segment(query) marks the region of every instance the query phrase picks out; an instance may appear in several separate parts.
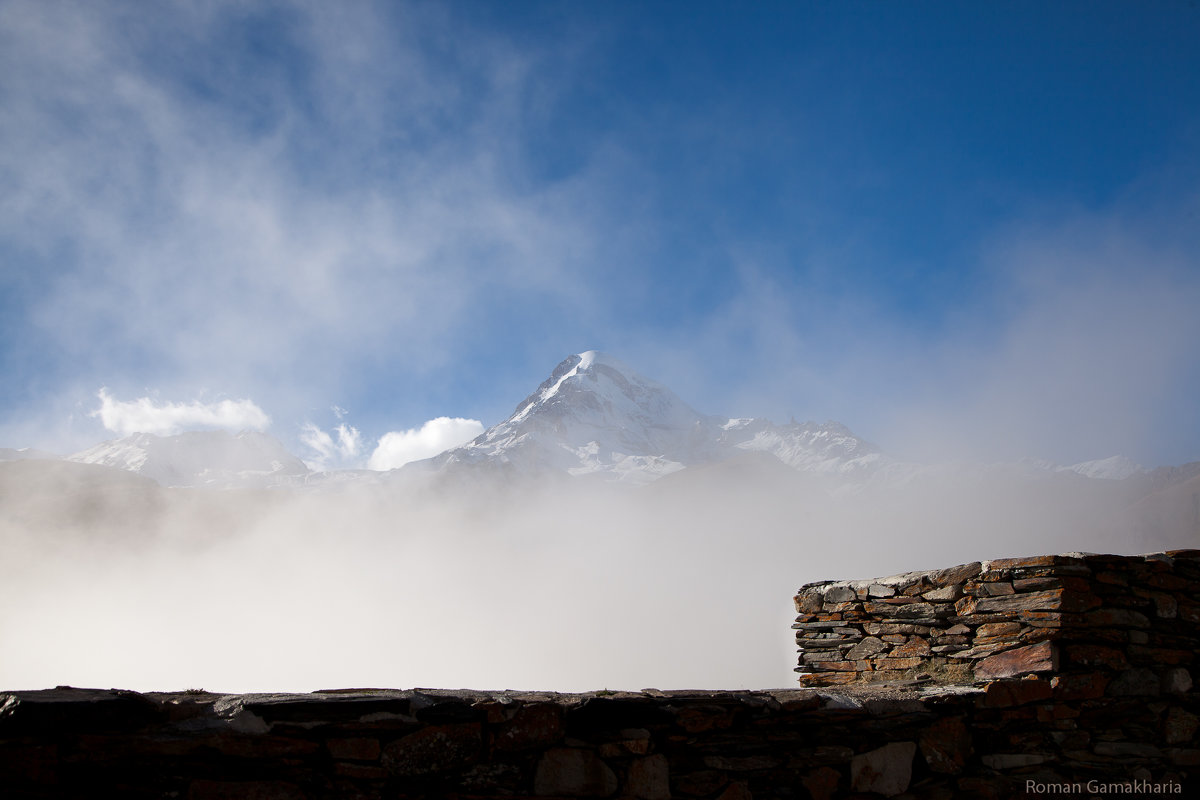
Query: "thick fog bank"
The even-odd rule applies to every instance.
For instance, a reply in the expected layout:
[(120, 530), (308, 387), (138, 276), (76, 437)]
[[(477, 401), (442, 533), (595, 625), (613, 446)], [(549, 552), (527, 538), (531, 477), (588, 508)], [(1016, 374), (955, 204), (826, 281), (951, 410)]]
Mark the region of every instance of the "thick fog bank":
[(905, 483), (849, 491), (763, 464), (688, 470), (637, 490), (565, 480), (536, 485), (467, 480), (448, 485), (348, 487), (320, 492), (165, 490), (146, 480), (102, 468), (28, 462), (0, 465), (0, 557), (8, 568), (0, 589), (0, 688), (40, 688), (61, 684), (155, 690), (201, 687), (215, 691), (306, 690), (350, 686), (593, 689), (777, 687), (793, 684), (792, 593), (813, 580), (870, 577), (988, 558), (1081, 550), (1126, 553), (1200, 545), (1195, 507), (1199, 478), (1170, 483), (1095, 481), (1065, 474), (1036, 480), (1002, 471), (945, 469), (919, 475)]

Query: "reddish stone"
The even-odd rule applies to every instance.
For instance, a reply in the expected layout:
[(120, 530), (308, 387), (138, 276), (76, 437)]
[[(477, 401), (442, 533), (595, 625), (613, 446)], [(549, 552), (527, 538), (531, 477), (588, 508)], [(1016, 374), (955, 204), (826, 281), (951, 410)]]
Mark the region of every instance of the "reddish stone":
[(557, 704), (545, 703), (533, 703), (521, 707), (511, 720), (501, 726), (494, 737), (495, 749), (503, 751), (516, 751), (545, 746), (558, 742), (564, 734), (561, 709)]
[(832, 800), (836, 795), (837, 789), (842, 775), (836, 770), (830, 767), (820, 767), (806, 774), (801, 781), (809, 792), (813, 800)]
[(669, 781), (669, 765), (666, 756), (658, 754), (634, 760), (630, 765), (625, 788), (625, 792), (643, 800), (668, 800), (671, 796)]
[(995, 708), (1020, 706), (1029, 703), (1050, 699), (1053, 694), (1053, 688), (1049, 680), (1035, 679), (1001, 680), (992, 682), (987, 685), (982, 705)]
[(974, 606), (978, 612), (1010, 612), (1032, 610), (1060, 610), (1063, 606), (1063, 600), (1064, 590), (1060, 589), (993, 597), (980, 598)]
[[(719, 705), (688, 705), (681, 708), (676, 715), (676, 721), (687, 733), (698, 733), (714, 729), (726, 729), (732, 724), (733, 714), (732, 710)], [(801, 680), (810, 676), (802, 676)]]
[(974, 666), (974, 673), (978, 680), (991, 680), (1031, 673), (1053, 671), (1057, 670), (1057, 651), (1051, 642), (1045, 641), (1034, 644), (1016, 648), (983, 659)]
[(802, 594), (797, 595), (794, 599), (796, 610), (799, 613), (812, 615), (821, 611), (822, 603), (822, 598), (820, 594), (813, 592), (807, 592)]
[(920, 737), (919, 744), (922, 755), (932, 771), (945, 774), (959, 774), (972, 752), (971, 733), (961, 718), (955, 717), (939, 720), (930, 726)]
[(925, 656), (930, 655), (930, 645), (925, 639), (917, 637), (912, 637), (904, 644), (891, 650), (891, 657)]
[(926, 660), (918, 657), (887, 657), (874, 659), (875, 668), (879, 670), (907, 670), (922, 665)]
[(718, 797), (717, 800), (753, 800), (753, 795), (745, 782), (739, 781), (729, 785)]
[(955, 602), (955, 610), (957, 615), (961, 617), (966, 617), (974, 615), (977, 611), (978, 600), (973, 596), (966, 596)]
[(1053, 678), (1050, 683), (1054, 689), (1055, 699), (1062, 701), (1072, 701), (1098, 698), (1104, 696), (1110, 677), (1099, 673), (1089, 673), (1085, 674), (1061, 675)]
[(1114, 670), (1127, 669), (1129, 665), (1124, 652), (1114, 648), (1097, 645), (1083, 644), (1067, 644), (1065, 648), (1065, 655), (1070, 666), (1080, 665), (1087, 666), (1104, 666)]

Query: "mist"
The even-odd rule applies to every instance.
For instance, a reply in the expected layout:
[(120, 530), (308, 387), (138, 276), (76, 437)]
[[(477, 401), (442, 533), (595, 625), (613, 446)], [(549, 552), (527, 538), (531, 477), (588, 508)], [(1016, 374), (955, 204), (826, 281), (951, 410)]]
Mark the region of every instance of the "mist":
[(874, 577), (989, 558), (1071, 551), (1134, 553), (1200, 545), (1193, 506), (1200, 481), (1196, 476), (1169, 489), (1062, 474), (1036, 480), (1015, 473), (947, 468), (923, 472), (906, 483), (843, 489), (761, 459), (686, 470), (639, 489), (565, 479), (526, 482), (479, 477), (413, 482), (394, 472), (377, 484), (318, 490), (233, 491), (166, 489), (137, 476), (85, 465), (30, 461), (0, 464), (0, 556), (9, 568), (0, 589), (0, 686), (13, 689), (71, 685), (149, 690), (304, 691), (340, 687), (525, 689), (768, 688), (793, 685), (792, 594), (813, 580)]

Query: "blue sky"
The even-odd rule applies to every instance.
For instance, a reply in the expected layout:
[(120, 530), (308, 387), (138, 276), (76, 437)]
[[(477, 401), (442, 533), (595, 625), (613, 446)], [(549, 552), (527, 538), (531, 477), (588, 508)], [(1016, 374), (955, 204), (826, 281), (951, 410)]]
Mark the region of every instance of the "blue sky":
[(0, 429), (0, 445), (71, 452), (115, 435), (139, 408), (184, 426), (253, 420), (308, 459), (334, 465), (362, 464), (385, 433), (415, 430), (438, 416), (497, 423), (569, 353), (601, 348), (672, 387), (702, 412), (839, 421), (901, 457), (1044, 458), (1067, 463), (1122, 453), (1149, 465), (1200, 460), (1200, 158), (1200, 8), (1192, 3), (620, 3), (55, 3), (0, 0)]

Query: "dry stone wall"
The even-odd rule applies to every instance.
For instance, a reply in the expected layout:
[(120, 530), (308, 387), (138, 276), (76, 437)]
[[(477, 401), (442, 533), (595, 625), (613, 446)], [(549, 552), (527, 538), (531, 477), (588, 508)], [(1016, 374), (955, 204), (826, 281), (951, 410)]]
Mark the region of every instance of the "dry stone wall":
[(990, 562), (881, 580), (811, 584), (799, 593), (802, 687), (780, 690), (556, 693), (359, 689), (297, 694), (237, 695), (74, 689), (0, 692), (0, 798), (155, 798), (293, 800), (312, 798), (613, 798), (711, 800), (881, 798), (1181, 797), (1200, 797), (1200, 693), (1195, 692), (1200, 552), (1178, 551), (1139, 558), (1078, 555)]
[(803, 586), (795, 598), (800, 684), (815, 687), (879, 682), (930, 681), (946, 684), (970, 684), (1025, 675), (1054, 675), (1055, 685), (1080, 695), (1128, 692), (1140, 687), (1175, 688), (1190, 684), (1200, 655), (1200, 550), (1182, 550), (1136, 557), (1075, 554), (989, 561), (864, 581), (822, 582)]

